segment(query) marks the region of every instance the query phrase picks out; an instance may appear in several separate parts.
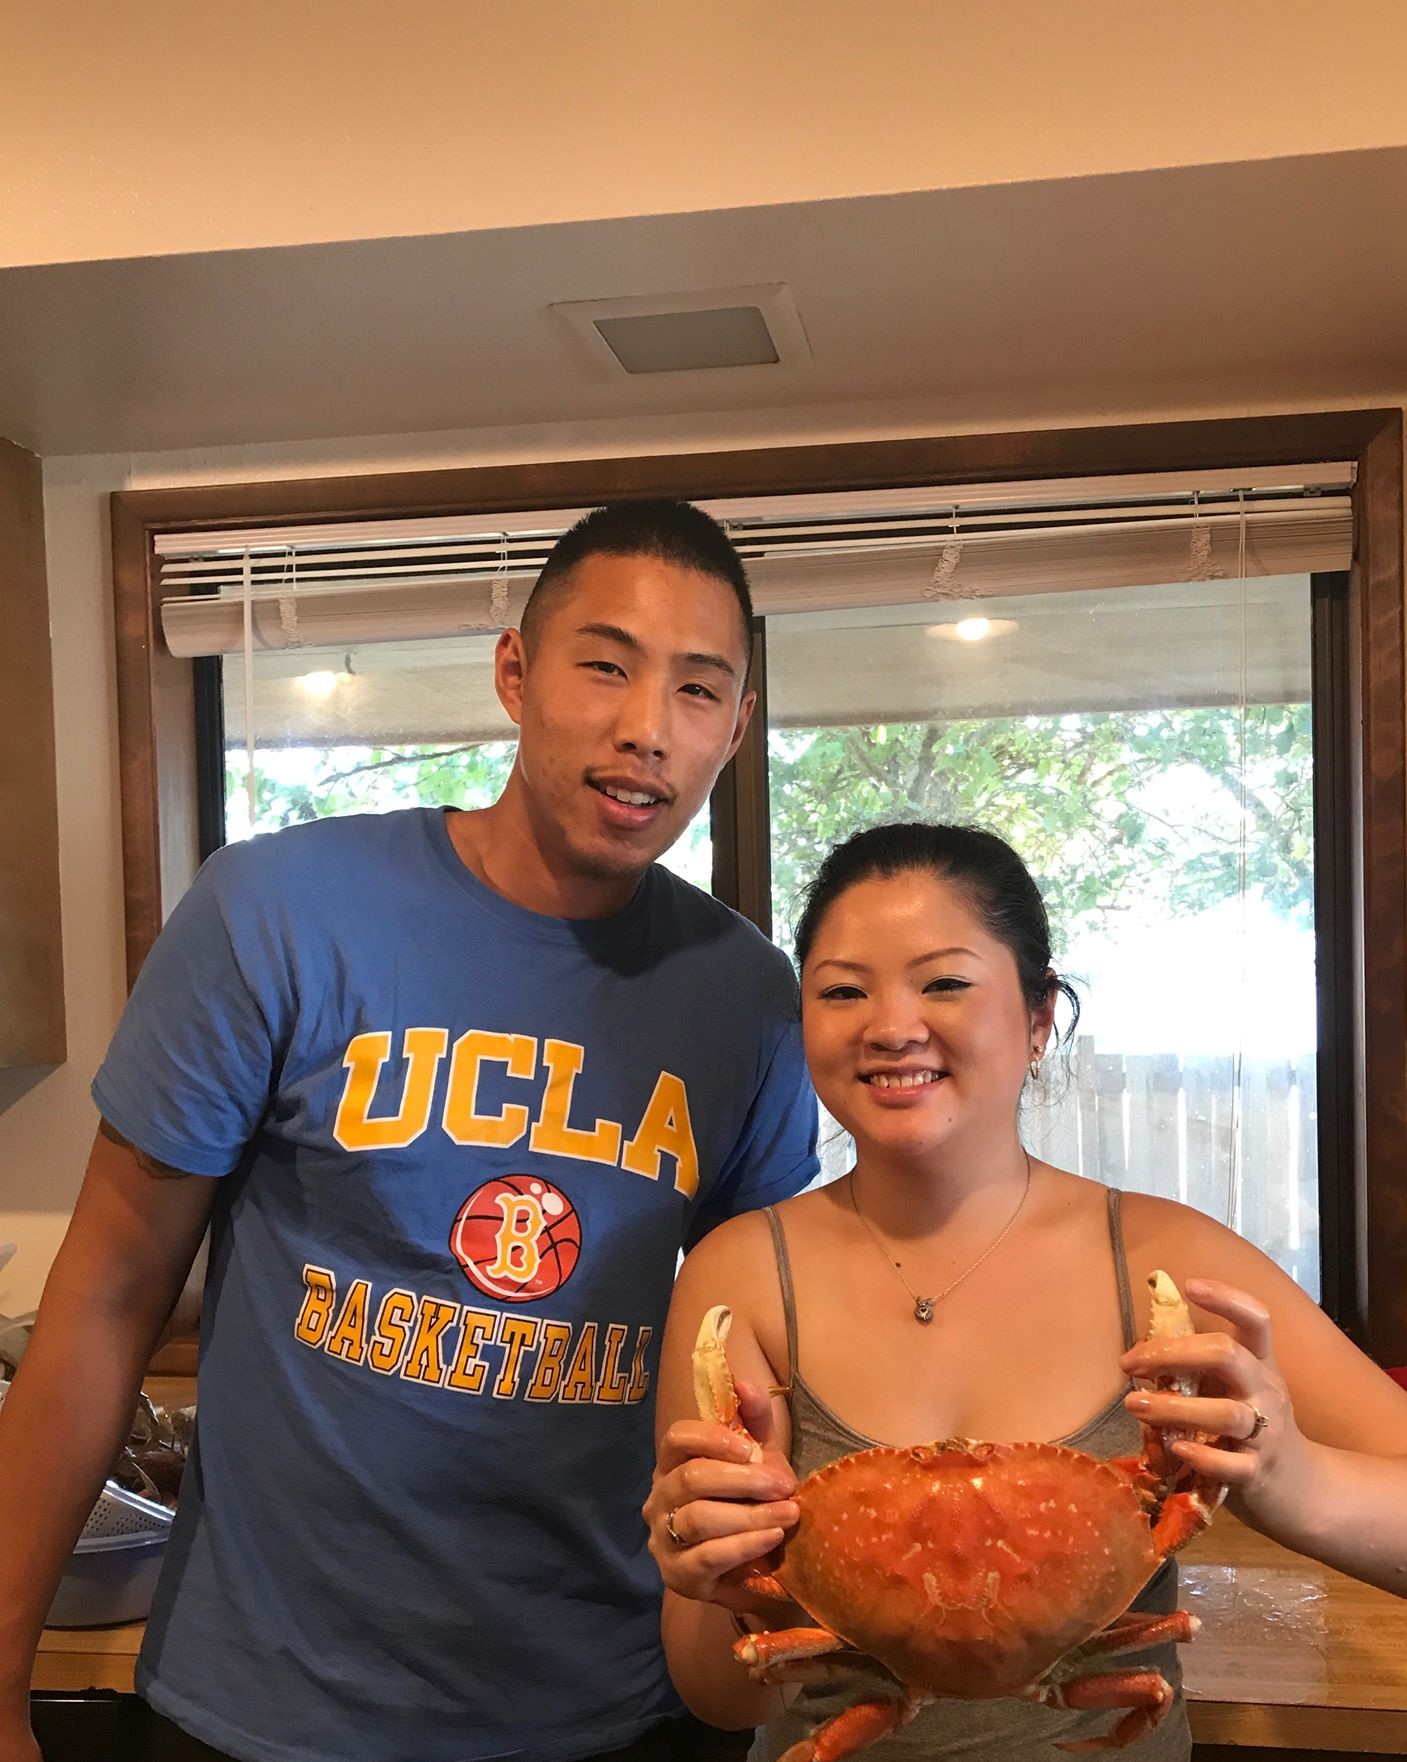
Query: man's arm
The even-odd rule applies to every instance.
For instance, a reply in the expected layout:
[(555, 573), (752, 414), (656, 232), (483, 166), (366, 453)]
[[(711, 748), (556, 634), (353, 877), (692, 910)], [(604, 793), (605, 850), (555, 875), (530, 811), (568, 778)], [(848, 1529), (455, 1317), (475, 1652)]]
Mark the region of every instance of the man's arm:
[(818, 1112), (816, 1098), (805, 1063), (798, 1020), (786, 1017), (737, 1142), (728, 1158), (718, 1183), (695, 1214), (686, 1232), (685, 1248), (692, 1249), (717, 1225), (728, 1218), (778, 1202), (807, 1188), (820, 1172), (817, 1154)]
[(103, 1122), (93, 1147), (73, 1218), (48, 1279), (35, 1326), (11, 1390), (0, 1408), (0, 1510), (11, 1514), (0, 1556), (0, 1761), (35, 1755), (28, 1734), (28, 1693), (34, 1653), (63, 1568), (131, 1422), (143, 1373), (204, 1234), (219, 1182), (167, 1167), (144, 1153)]

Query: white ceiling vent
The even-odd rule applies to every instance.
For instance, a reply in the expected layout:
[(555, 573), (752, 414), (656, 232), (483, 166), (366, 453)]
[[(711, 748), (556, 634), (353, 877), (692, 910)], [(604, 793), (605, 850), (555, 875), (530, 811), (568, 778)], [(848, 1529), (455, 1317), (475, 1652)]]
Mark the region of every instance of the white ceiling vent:
[(688, 293), (557, 303), (552, 308), (600, 366), (612, 376), (639, 375), (800, 364), (810, 359), (810, 349), (791, 294), (785, 284), (775, 283)]

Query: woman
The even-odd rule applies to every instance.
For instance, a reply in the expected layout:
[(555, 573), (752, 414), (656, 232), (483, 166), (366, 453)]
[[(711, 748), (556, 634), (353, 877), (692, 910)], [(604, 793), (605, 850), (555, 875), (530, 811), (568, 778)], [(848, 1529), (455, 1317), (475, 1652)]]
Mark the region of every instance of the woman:
[[(1282, 1543), (1407, 1596), (1407, 1398), (1265, 1255), (1199, 1212), (1150, 1194), (1121, 1194), (1027, 1156), (1018, 1137), (1018, 1103), (1051, 1044), (1056, 998), (1074, 994), (1051, 970), (1046, 910), (1024, 864), (1002, 840), (970, 828), (887, 826), (860, 834), (830, 854), (812, 887), (797, 934), (806, 1053), (819, 1098), (856, 1141), (856, 1166), (843, 1180), (719, 1227), (682, 1267), (664, 1343), (659, 1386), (659, 1461), (645, 1514), (667, 1591), (663, 1635), (677, 1685), (694, 1712), (722, 1727), (763, 1726), (753, 1757), (770, 1762), (834, 1712), (885, 1685), (844, 1678), (797, 1690), (754, 1685), (730, 1654), (739, 1629), (788, 1626), (801, 1619), (742, 1590), (738, 1570), (776, 1547), (795, 1518), (794, 1480), (852, 1450), (946, 1438), (1058, 1441), (1103, 1458), (1139, 1451), (1139, 1420), (1215, 1433), (1219, 1444), (1175, 1443), (1186, 1462), (1227, 1485), (1237, 1514)], [(1109, 1731), (1112, 1714), (1053, 1710), (1026, 1702), (939, 1700), (864, 1754), (874, 1760), (977, 1754), (1016, 1761)], [(734, 1311), (727, 1351), (763, 1461), (753, 1465), (732, 1433), (695, 1417), (689, 1357), (702, 1312), (719, 1303)], [(1148, 1273), (1165, 1268), (1192, 1302), (1196, 1337), (1140, 1345)], [(1181, 1695), (1163, 1723), (1124, 1752), (1131, 1762), (1173, 1762), (1191, 1751)], [(1133, 1607), (1165, 1612), (1176, 1606), (1176, 1566), (1168, 1561)], [(1141, 1391), (1133, 1382), (1171, 1371), (1200, 1373), (1200, 1397)], [(1179, 1684), (1174, 1646), (1136, 1656)]]

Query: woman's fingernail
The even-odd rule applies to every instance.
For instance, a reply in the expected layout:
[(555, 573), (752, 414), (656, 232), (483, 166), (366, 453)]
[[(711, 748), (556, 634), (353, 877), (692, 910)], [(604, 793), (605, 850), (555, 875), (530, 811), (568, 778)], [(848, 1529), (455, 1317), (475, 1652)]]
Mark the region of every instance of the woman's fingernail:
[(1125, 1404), (1129, 1411), (1136, 1413), (1147, 1413), (1151, 1407), (1149, 1396), (1139, 1393), (1129, 1395), (1125, 1399)]

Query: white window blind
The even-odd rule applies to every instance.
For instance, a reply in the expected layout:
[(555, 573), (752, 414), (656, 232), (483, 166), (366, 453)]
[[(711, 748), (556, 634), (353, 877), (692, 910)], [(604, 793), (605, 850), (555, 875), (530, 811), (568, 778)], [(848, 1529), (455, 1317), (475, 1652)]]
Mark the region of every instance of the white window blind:
[[(1336, 570), (1348, 567), (1352, 552), (1351, 465), (1331, 465), (910, 489), (845, 495), (796, 495), (699, 503), (723, 522), (748, 564), (759, 614), (977, 599), (1002, 595)], [(175, 657), (341, 646), (484, 632), (514, 623), (548, 551), (584, 508), (505, 515), (393, 519), (265, 529), (163, 534), (155, 542), (161, 566), (163, 635)]]

